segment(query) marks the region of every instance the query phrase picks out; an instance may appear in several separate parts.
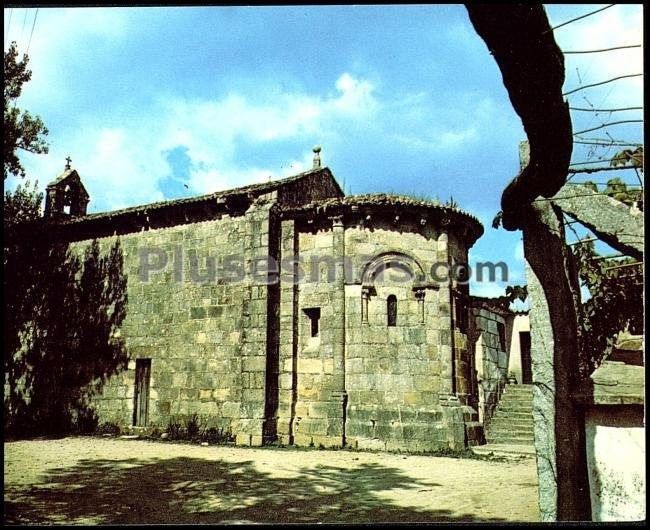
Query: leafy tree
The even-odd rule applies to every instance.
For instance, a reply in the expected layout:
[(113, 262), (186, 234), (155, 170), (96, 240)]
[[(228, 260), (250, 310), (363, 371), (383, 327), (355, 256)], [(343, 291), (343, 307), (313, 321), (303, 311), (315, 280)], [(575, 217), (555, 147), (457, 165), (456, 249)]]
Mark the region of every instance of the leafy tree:
[(527, 289), (527, 285), (508, 285), (505, 289), (505, 295), (493, 298), (492, 302), (498, 306), (504, 309), (508, 309), (513, 302), (518, 299), (524, 302), (528, 296)]
[(32, 116), (29, 112), (20, 110), (16, 105), (16, 101), (21, 94), (23, 85), (31, 79), (31, 70), (27, 69), (28, 57), (25, 53), (19, 61), (16, 42), (14, 40), (4, 55), (4, 75), (5, 79), (4, 92), (4, 119), (3, 142), (4, 178), (10, 175), (25, 177), (25, 171), (18, 157), (17, 150), (21, 149), (33, 153), (41, 154), (49, 151), (44, 137), (48, 134), (48, 130), (39, 116)]
[(635, 149), (626, 149), (618, 153), (611, 159), (610, 164), (613, 167), (631, 165), (640, 168), (643, 172), (643, 146), (639, 146)]
[[(618, 176), (607, 181), (606, 186), (603, 192), (609, 196), (618, 200), (629, 206), (636, 205), (639, 209), (643, 210), (643, 189), (630, 189), (626, 183), (622, 181)], [(639, 146), (635, 149), (626, 149), (616, 153), (610, 162), (610, 166), (614, 167), (621, 166), (633, 167), (637, 170), (643, 173), (643, 169), (644, 153), (643, 146)], [(589, 181), (584, 184), (594, 191), (599, 191), (598, 186), (594, 183)]]
[(626, 329), (635, 334), (643, 333), (643, 272), (641, 264), (636, 264), (634, 259), (617, 260), (616, 264), (599, 259), (594, 247), (594, 241), (585, 241), (575, 245), (574, 250), (578, 268), (578, 273), (588, 289), (591, 296), (583, 305), (583, 311), (579, 318), (583, 343), (583, 354), (580, 367), (582, 377), (588, 377), (611, 352), (618, 333)]
[(94, 240), (81, 256), (70, 251), (67, 244), (52, 242), (48, 236), (46, 221), (38, 215), (43, 196), (28, 187), (18, 186), (15, 192), (5, 194), (4, 288), (5, 292), (4, 342), (5, 362), (5, 429), (20, 434), (32, 432), (50, 433), (67, 432), (74, 428), (81, 429), (94, 416), (89, 406), (89, 398), (99, 390), (108, 377), (125, 367), (128, 357), (118, 331), (126, 314), (127, 279), (123, 272), (123, 260), (119, 239), (106, 255), (102, 255), (98, 242)]
[[(630, 189), (626, 183), (618, 177), (607, 180), (606, 187), (603, 191), (605, 194), (629, 206), (636, 205), (639, 209), (643, 210), (643, 189)], [(586, 186), (594, 191), (599, 192), (598, 187), (593, 181), (589, 181), (584, 183)]]

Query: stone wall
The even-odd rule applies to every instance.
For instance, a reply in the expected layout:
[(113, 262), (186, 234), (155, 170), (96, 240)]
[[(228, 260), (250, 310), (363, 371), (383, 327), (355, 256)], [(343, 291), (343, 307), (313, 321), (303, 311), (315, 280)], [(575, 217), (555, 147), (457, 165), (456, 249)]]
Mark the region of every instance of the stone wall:
[[(267, 289), (261, 273), (258, 278), (248, 277), (237, 283), (228, 283), (221, 280), (223, 259), (230, 255), (242, 257), (249, 268), (253, 258), (267, 255), (270, 204), (248, 210), (244, 216), (176, 226), (120, 236), (128, 281), (128, 312), (121, 331), (131, 358), (128, 369), (110, 379), (103, 391), (94, 401), (101, 421), (128, 426), (133, 423), (135, 365), (137, 359), (151, 359), (150, 399), (147, 425), (165, 428), (170, 421), (181, 421), (196, 413), (204, 425), (222, 428), (236, 435), (238, 443), (261, 443), (265, 396), (267, 308)], [(140, 280), (140, 252), (146, 248), (165, 251), (168, 266), (162, 272), (151, 272), (148, 282)], [(217, 280), (212, 282), (206, 275), (206, 259), (209, 255), (217, 260)], [(206, 281), (194, 281), (190, 274), (190, 259), (197, 260), (195, 270)], [(101, 238), (102, 248), (108, 248), (115, 238)], [(88, 241), (72, 243), (72, 248), (81, 251)], [(150, 263), (156, 263), (159, 256), (151, 256)]]
[(646, 516), (645, 467), (645, 431), (643, 405), (636, 406), (592, 406), (585, 411), (585, 424), (587, 444), (587, 461), (589, 472), (592, 521), (644, 521)]
[[(441, 322), (438, 309), (438, 292), (434, 289), (425, 289), (423, 302), (418, 301), (413, 290), (413, 282), (400, 282), (404, 272), (387, 269), (375, 282), (368, 298), (366, 323), (362, 321), (362, 296), (360, 284), (348, 286), (346, 308), (347, 316), (346, 383), (349, 397), (346, 436), (350, 445), (367, 448), (424, 450), (447, 445), (439, 400), (441, 367), (439, 358), (440, 328), (449, 328), (448, 322)], [(431, 229), (422, 233), (405, 223), (397, 227), (392, 224), (376, 222), (371, 226), (351, 226), (346, 231), (346, 252), (355, 266), (355, 280), (360, 282), (364, 266), (374, 258), (383, 254), (406, 254), (413, 258), (426, 274), (437, 259), (438, 244), (435, 230)], [(391, 294), (396, 297), (396, 322), (394, 327), (387, 325), (388, 298)], [(424, 323), (422, 319), (420, 303), (424, 304)]]
[[(340, 319), (344, 316), (335, 308), (343, 295), (342, 284), (338, 285), (332, 275), (336, 266), (334, 259), (335, 234), (331, 228), (319, 230), (314, 233), (301, 231), (297, 235), (297, 248), (303, 275), (297, 285), (295, 314), (296, 342), (295, 380), (296, 384), (293, 424), (293, 442), (297, 445), (336, 446), (342, 444), (342, 426), (343, 410), (341, 402), (342, 372), (335, 359), (336, 349), (341, 347), (341, 338), (337, 336), (341, 330)], [(283, 356), (283, 371), (290, 374), (293, 365), (287, 356)], [(312, 337), (312, 317), (318, 321), (313, 325), (319, 327)]]
[[(502, 392), (507, 382), (508, 371), (507, 338), (508, 334), (507, 319), (500, 315), (484, 308), (472, 308), (472, 313), (479, 335), (475, 347), (475, 364), (477, 372), (479, 392), (479, 420), (487, 425), (498, 402)], [(504, 341), (500, 338), (499, 325), (503, 326)]]
[(574, 397), (584, 405), (586, 456), (589, 479), (592, 521), (644, 521), (646, 516), (645, 435), (645, 387), (644, 340), (642, 335), (632, 336), (625, 333), (620, 333), (613, 351), (590, 376), (590, 382)]
[[(469, 350), (465, 334), (454, 328), (454, 286), (447, 280), (432, 280), (431, 265), (466, 259), (466, 248), (445, 230), (414, 216), (407, 219), (364, 216), (345, 221), (343, 215), (319, 215), (314, 218), (286, 215), (277, 201), (296, 202), (297, 196), (272, 192), (258, 197), (250, 208), (232, 216), (224, 213), (217, 219), (127, 233), (120, 236), (124, 252), (129, 301), (127, 315), (121, 331), (131, 360), (127, 369), (111, 378), (94, 402), (101, 420), (131, 427), (135, 422), (136, 373), (141, 359), (151, 363), (146, 420), (137, 424), (165, 429), (170, 422), (182, 422), (195, 414), (203, 426), (221, 428), (232, 433), (239, 444), (257, 445), (274, 440), (297, 445), (334, 446), (347, 445), (364, 448), (422, 450), (465, 447), (466, 399), (459, 400), (455, 392), (468, 393)], [(141, 277), (143, 252), (149, 263), (165, 259), (168, 263), (144, 282)], [(280, 265), (279, 284), (267, 276), (266, 256), (274, 257)], [(396, 325), (388, 325), (388, 299), (396, 298)], [(216, 263), (216, 278), (208, 274), (208, 257)], [(392, 266), (376, 276), (368, 272), (375, 267)], [(113, 236), (99, 239), (104, 248), (114, 241)], [(78, 252), (90, 242), (71, 243)], [(226, 281), (224, 276), (240, 275), (235, 281)], [(416, 275), (405, 280), (405, 270)], [(336, 192), (323, 187), (325, 195)]]
[[(251, 186), (210, 195), (61, 220), (51, 224), (53, 240), (68, 241), (75, 252), (81, 252), (95, 236), (104, 250), (120, 236), (128, 281), (128, 313), (121, 330), (130, 359), (127, 369), (112, 377), (93, 401), (101, 422), (160, 429), (196, 416), (204, 427), (218, 427), (231, 433), (239, 444), (257, 445), (276, 440), (291, 444), (421, 450), (465, 446), (465, 415), (471, 388), (472, 361), (466, 332), (455, 324), (459, 285), (432, 275), (432, 265), (466, 262), (467, 248), (482, 232), (479, 222), (457, 210), (410, 198), (375, 195), (346, 198), (327, 167), (315, 169), (277, 183)], [(269, 258), (281, 267), (277, 274), (268, 270)]]
[[(299, 257), (302, 279), (295, 285), (289, 275), (283, 275), (281, 285), (280, 375), (279, 438), (298, 445), (340, 446), (344, 439), (348, 445), (364, 448), (425, 450), (464, 446), (464, 426), (460, 403), (451, 397), (451, 340), (448, 286), (424, 289), (422, 302), (417, 299), (412, 282), (392, 281), (388, 272), (375, 283), (367, 302), (367, 323), (362, 317), (362, 275), (365, 267), (377, 256), (409, 254), (427, 274), (434, 262), (447, 259), (447, 240), (435, 228), (419, 229), (414, 226), (395, 226), (376, 221), (370, 226), (351, 225), (343, 227), (340, 220), (334, 219), (312, 230), (293, 221), (284, 221), (282, 229), (282, 253)], [(387, 326), (387, 297), (393, 294), (397, 300), (396, 326)], [(344, 252), (349, 265), (344, 286), (340, 275), (331, 275)], [(318, 335), (313, 337), (309, 312), (319, 311)]]

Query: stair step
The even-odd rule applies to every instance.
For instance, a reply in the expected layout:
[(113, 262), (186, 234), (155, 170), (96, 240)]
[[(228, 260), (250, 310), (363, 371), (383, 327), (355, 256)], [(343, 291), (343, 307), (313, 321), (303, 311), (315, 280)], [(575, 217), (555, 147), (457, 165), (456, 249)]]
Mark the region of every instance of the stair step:
[(533, 431), (533, 423), (522, 423), (514, 424), (516, 423), (496, 422), (490, 422), (487, 427), (490, 431), (498, 430), (515, 431)]
[(526, 407), (527, 406), (515, 406), (506, 404), (502, 404), (497, 407), (495, 412), (499, 412), (499, 411), (503, 412), (518, 413), (532, 413), (532, 408), (530, 405)]
[(488, 440), (487, 443), (490, 444), (516, 445), (521, 445), (528, 446), (534, 450), (534, 442), (529, 440), (509, 440), (503, 439), (505, 440)]
[(485, 436), (488, 443), (534, 445), (534, 428), (532, 411), (533, 397), (533, 385), (509, 385), (504, 390), (486, 429)]
[(485, 439), (489, 442), (499, 441), (504, 440), (519, 440), (523, 443), (533, 443), (535, 437), (531, 434), (527, 435), (519, 434), (513, 434), (493, 435), (487, 434), (489, 435), (485, 435)]
[(516, 422), (512, 421), (508, 422), (502, 421), (491, 421), (488, 425), (488, 429), (492, 430), (497, 429), (519, 429), (528, 430), (532, 431), (534, 427), (533, 422)]
[(525, 420), (529, 419), (532, 421), (533, 417), (531, 411), (519, 410), (509, 410), (497, 409), (495, 413), (491, 416), (492, 420), (499, 419), (504, 421), (517, 420)]
[(518, 436), (530, 437), (531, 439), (533, 436), (533, 432), (531, 429), (530, 431), (519, 429), (509, 429), (511, 430), (503, 429), (488, 429), (487, 436), (489, 438), (496, 438), (503, 437), (507, 438), (511, 436), (517, 437)]
[(532, 411), (530, 408), (526, 409), (518, 409), (504, 410), (503, 408), (497, 407), (493, 415), (500, 414), (505, 417), (528, 416), (532, 417)]
[(533, 437), (494, 437), (486, 436), (487, 443), (511, 444), (534, 445), (534, 441)]

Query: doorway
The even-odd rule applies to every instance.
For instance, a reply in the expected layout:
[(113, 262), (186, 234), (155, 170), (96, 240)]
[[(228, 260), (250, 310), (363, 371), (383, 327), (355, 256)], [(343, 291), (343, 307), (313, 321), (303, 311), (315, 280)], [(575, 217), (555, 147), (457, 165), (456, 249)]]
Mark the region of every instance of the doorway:
[(133, 425), (137, 427), (146, 427), (148, 419), (149, 391), (151, 367), (151, 359), (136, 359), (135, 379), (134, 400)]
[(532, 384), (532, 372), (531, 349), (531, 341), (530, 332), (524, 331), (519, 333), (520, 337), (521, 360), (522, 376), (522, 384)]

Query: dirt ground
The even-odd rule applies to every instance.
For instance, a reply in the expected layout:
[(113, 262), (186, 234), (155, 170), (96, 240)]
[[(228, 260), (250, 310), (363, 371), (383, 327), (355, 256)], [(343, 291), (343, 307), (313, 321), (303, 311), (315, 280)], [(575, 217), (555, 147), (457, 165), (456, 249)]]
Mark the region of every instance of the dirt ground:
[(336, 522), (355, 523), (382, 522), (539, 521), (535, 459), (530, 457), (506, 462), (350, 451), (305, 450), (192, 445), (124, 439), (75, 437), (62, 439), (9, 442), (4, 443), (4, 522), (12, 524), (73, 524), (297, 522)]

